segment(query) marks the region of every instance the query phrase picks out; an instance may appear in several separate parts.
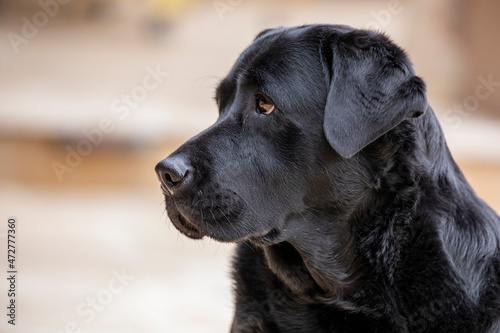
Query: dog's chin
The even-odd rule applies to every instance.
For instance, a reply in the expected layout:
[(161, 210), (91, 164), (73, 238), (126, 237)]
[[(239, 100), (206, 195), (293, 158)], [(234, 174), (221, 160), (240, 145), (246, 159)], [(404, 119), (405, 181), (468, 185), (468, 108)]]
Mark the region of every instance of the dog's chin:
[(227, 233), (214, 231), (206, 233), (201, 230), (195, 224), (178, 212), (169, 217), (170, 218), (175, 227), (184, 235), (192, 239), (202, 239), (205, 235), (219, 242), (228, 243), (241, 243), (247, 241), (249, 241), (257, 245), (268, 246), (277, 244), (283, 241), (281, 232), (277, 229), (273, 229), (269, 231), (258, 232), (248, 235), (237, 236), (235, 235), (228, 235)]
[(231, 227), (227, 224), (228, 220), (214, 220), (206, 221), (200, 220), (200, 216), (194, 216), (177, 205), (172, 198), (166, 195), (165, 197), (166, 209), (170, 220), (177, 230), (189, 238), (197, 240), (206, 236), (216, 241), (224, 243), (240, 243), (249, 241), (257, 245), (271, 245), (279, 243), (283, 241), (283, 235), (279, 228), (275, 228), (269, 227), (263, 230), (249, 230), (249, 228), (235, 228), (235, 226), (242, 225), (251, 225), (250, 221), (240, 219), (231, 221)]
[(202, 231), (186, 218), (177, 212), (173, 214), (169, 214), (170, 220), (179, 231), (186, 236), (192, 239), (201, 239), (206, 235)]
[(186, 217), (179, 213), (174, 214), (176, 215), (170, 217), (171, 220), (175, 227), (184, 235), (192, 239), (201, 239), (206, 236), (216, 241), (224, 243), (240, 243), (248, 241), (261, 246), (268, 246), (277, 244), (283, 241), (281, 232), (277, 229), (273, 229), (269, 231), (256, 232), (248, 235), (230, 235), (225, 232), (219, 232), (215, 230), (204, 232)]
[(235, 244), (246, 242), (248, 241), (256, 245), (264, 246), (268, 246), (277, 244), (283, 241), (280, 236), (281, 236), (280, 232), (274, 229), (270, 231), (255, 232), (250, 234), (229, 234), (226, 232), (221, 232), (214, 230), (205, 235), (216, 241), (224, 243), (237, 243)]
[(269, 231), (258, 234), (252, 235), (248, 237), (244, 240), (247, 240), (257, 245), (265, 246), (269, 246), (274, 245), (280, 243), (284, 241), (282, 232), (278, 229), (274, 228)]

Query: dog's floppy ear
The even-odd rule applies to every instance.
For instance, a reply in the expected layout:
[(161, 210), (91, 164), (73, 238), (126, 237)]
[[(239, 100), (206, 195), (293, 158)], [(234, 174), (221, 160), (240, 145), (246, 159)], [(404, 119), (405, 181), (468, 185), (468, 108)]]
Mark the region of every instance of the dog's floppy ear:
[(419, 77), (415, 76), (411, 64), (403, 51), (392, 43), (388, 38), (381, 34), (370, 31), (356, 30), (344, 34), (334, 33), (325, 41), (322, 47), (323, 61), (330, 74), (330, 83), (325, 107), (324, 130), (329, 143), (343, 158), (350, 158), (379, 137), (406, 119), (420, 116), (427, 109), (427, 102), (425, 94), (425, 84)]

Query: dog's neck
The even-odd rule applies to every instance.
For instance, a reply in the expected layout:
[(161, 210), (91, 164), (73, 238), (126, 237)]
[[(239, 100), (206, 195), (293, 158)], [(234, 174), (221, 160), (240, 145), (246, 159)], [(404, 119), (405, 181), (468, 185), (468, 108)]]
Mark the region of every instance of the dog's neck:
[[(426, 194), (421, 182), (434, 183), (443, 174), (452, 175), (450, 181), (459, 186), (468, 186), (449, 153), (439, 126), (432, 113), (412, 123), (402, 124), (401, 128), (374, 143), (372, 149), (348, 161), (342, 161), (326, 174), (315, 176), (318, 181), (315, 186), (329, 185), (329, 190), (322, 193), (343, 193), (342, 200), (323, 197), (315, 202), (330, 202), (325, 206), (314, 206), (315, 198), (306, 198), (308, 208), (290, 218), (283, 232), (284, 241), (278, 244), (263, 247), (270, 268), (292, 292), (300, 293), (304, 300), (317, 301), (320, 297), (324, 302), (334, 303), (345, 309), (371, 312), (382, 315), (385, 309), (377, 309), (376, 293), (383, 297), (383, 292), (390, 292), (399, 263), (399, 254), (410, 246), (406, 232), (419, 214), (418, 209), (420, 202)], [(351, 163), (363, 166), (377, 158), (374, 152), (384, 151), (384, 147), (398, 147), (392, 150), (385, 150), (385, 155), (379, 157), (379, 162), (364, 173), (354, 173)], [(360, 295), (365, 292), (371, 294), (371, 304), (367, 303)], [(372, 290), (370, 285), (387, 285), (387, 290)], [(408, 155), (409, 150), (418, 155)]]
[[(352, 254), (348, 245), (348, 230), (340, 231), (344, 226), (331, 221), (330, 216), (314, 211), (307, 211), (290, 218), (284, 231), (287, 240), (277, 244), (264, 247), (264, 251), (270, 267), (290, 289), (299, 292), (304, 292), (309, 295), (335, 295), (342, 291), (354, 276), (350, 269)], [(342, 239), (342, 235), (346, 235), (346, 239)]]

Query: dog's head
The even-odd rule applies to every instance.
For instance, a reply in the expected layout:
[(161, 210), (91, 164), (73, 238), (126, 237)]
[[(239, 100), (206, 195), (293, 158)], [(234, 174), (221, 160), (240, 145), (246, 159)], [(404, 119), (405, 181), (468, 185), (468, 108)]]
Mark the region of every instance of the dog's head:
[(222, 80), (215, 93), (220, 116), (214, 125), (192, 138), (155, 167), (165, 196), (167, 212), (172, 222), (181, 232), (194, 239), (206, 236), (225, 242), (248, 240), (267, 243), (283, 240), (288, 220), (309, 210), (327, 213), (346, 212), (360, 189), (370, 185), (369, 172), (363, 174), (364, 154), (386, 133), (405, 120), (420, 116), (427, 108), (424, 83), (415, 75), (407, 56), (385, 36), (371, 31), (358, 30), (343, 26), (314, 25), (294, 28), (280, 28), (263, 31), (241, 55), (226, 78)]

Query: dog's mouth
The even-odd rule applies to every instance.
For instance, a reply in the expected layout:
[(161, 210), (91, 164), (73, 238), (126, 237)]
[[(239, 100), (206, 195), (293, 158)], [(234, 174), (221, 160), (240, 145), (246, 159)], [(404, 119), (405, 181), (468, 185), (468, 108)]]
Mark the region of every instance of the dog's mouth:
[(170, 192), (162, 185), (161, 188), (163, 192), (165, 198), (166, 210), (170, 220), (175, 227), (183, 234), (190, 238), (195, 239), (201, 239), (205, 234), (192, 222), (184, 215), (182, 214), (171, 196)]
[[(253, 229), (244, 226), (249, 224), (243, 215), (244, 209), (241, 205), (241, 200), (237, 200), (238, 196), (228, 196), (224, 202), (213, 201), (207, 200), (203, 206), (198, 206), (194, 203), (203, 202), (197, 198), (189, 198), (180, 197), (176, 198), (168, 192), (164, 190), (165, 201), (167, 213), (171, 222), (179, 232), (192, 239), (201, 239), (205, 236), (221, 242), (239, 243), (247, 241), (264, 246), (276, 244), (283, 240), (283, 235), (280, 228), (274, 228), (269, 226), (261, 229)], [(206, 207), (210, 208), (205, 211)]]
[(204, 234), (204, 233), (199, 230), (196, 226), (178, 212), (177, 211), (174, 215), (175, 216), (170, 216), (170, 218), (175, 227), (182, 233), (188, 237), (194, 239), (199, 239), (203, 238)]

